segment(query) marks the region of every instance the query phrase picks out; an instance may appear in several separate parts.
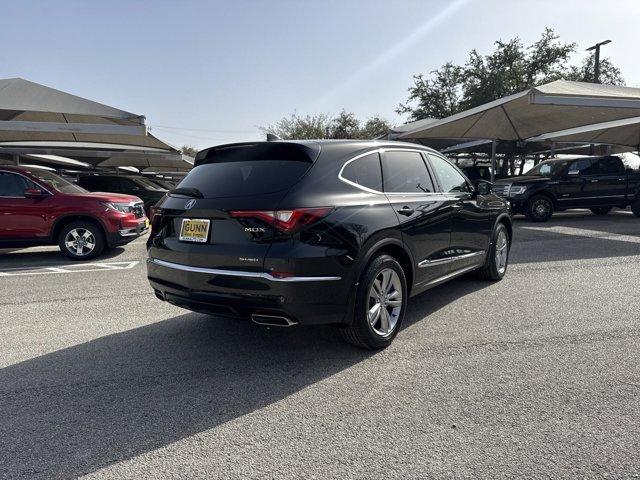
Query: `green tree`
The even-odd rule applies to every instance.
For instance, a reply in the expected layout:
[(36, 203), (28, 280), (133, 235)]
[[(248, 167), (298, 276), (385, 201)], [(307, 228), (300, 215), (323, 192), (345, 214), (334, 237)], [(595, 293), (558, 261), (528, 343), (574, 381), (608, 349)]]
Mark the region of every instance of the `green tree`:
[(368, 119), (364, 124), (359, 133), (359, 137), (363, 139), (373, 139), (378, 137), (389, 132), (391, 126), (388, 121), (378, 116), (375, 116)]
[[(624, 81), (620, 69), (613, 64), (609, 58), (600, 58), (600, 70), (599, 77), (600, 83), (614, 85), (624, 85)], [(595, 74), (594, 63), (595, 60), (593, 54), (583, 60), (583, 63), (579, 66), (571, 66), (569, 74), (565, 78), (569, 80), (588, 82), (594, 82), (594, 72)]]
[(316, 139), (325, 138), (327, 131), (330, 126), (331, 120), (329, 116), (325, 114), (307, 115), (302, 117), (295, 113), (288, 117), (284, 117), (274, 125), (263, 127), (259, 127), (263, 132), (273, 134), (280, 138), (288, 140), (297, 139)]
[(400, 114), (408, 113), (411, 121), (427, 118), (442, 118), (457, 113), (460, 109), (460, 99), (462, 91), (461, 87), (463, 68), (450, 62), (436, 70), (431, 72), (431, 78), (421, 74), (414, 76), (414, 85), (409, 88), (409, 97), (406, 104), (401, 104), (396, 111)]
[[(593, 70), (593, 57), (585, 61), (581, 67), (569, 66), (570, 58), (576, 50), (576, 43), (562, 43), (552, 29), (546, 28), (538, 41), (525, 48), (519, 37), (505, 42), (499, 41), (495, 42), (495, 50), (488, 55), (481, 55), (477, 50), (472, 50), (464, 66), (456, 65), (450, 62), (426, 76), (422, 74), (414, 76), (414, 84), (408, 88), (409, 95), (407, 101), (398, 107), (397, 114), (408, 114), (409, 122), (431, 117), (442, 118), (524, 90), (533, 86), (560, 79), (585, 80)], [(623, 80), (618, 69), (607, 58), (601, 62), (601, 81), (605, 83), (622, 84)]]
[(354, 113), (344, 110), (334, 117), (327, 114), (320, 114), (300, 116), (295, 113), (283, 118), (274, 125), (259, 128), (265, 133), (270, 133), (287, 140), (296, 139), (355, 139), (359, 138), (371, 139), (388, 132), (390, 125), (386, 120), (376, 116), (369, 118), (364, 124), (356, 117)]
[(353, 113), (342, 110), (339, 115), (331, 120), (329, 128), (329, 133), (328, 137), (332, 139), (348, 139), (359, 138), (360, 130), (360, 122)]
[(182, 154), (187, 155), (191, 157), (195, 157), (198, 151), (198, 149), (193, 146), (187, 145), (183, 145), (180, 150)]

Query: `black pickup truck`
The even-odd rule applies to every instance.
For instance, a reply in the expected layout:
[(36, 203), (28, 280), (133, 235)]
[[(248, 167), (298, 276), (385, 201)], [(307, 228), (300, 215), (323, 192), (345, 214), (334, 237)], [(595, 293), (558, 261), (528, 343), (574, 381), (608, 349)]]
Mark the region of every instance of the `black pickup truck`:
[(620, 158), (615, 156), (547, 160), (539, 164), (524, 175), (497, 180), (493, 186), (493, 192), (498, 195), (507, 198), (511, 204), (514, 212), (524, 214), (530, 221), (543, 222), (549, 220), (555, 211), (577, 208), (589, 208), (596, 215), (607, 215), (614, 207), (623, 208), (630, 206), (635, 216), (640, 217), (640, 173), (626, 168)]

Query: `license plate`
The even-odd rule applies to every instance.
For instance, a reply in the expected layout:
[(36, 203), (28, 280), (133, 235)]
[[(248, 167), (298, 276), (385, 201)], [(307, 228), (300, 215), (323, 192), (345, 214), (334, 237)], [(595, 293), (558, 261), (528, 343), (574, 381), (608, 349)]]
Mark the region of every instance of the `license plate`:
[(210, 220), (206, 219), (182, 219), (181, 228), (179, 238), (180, 241), (184, 241), (204, 243), (207, 242), (210, 224)]

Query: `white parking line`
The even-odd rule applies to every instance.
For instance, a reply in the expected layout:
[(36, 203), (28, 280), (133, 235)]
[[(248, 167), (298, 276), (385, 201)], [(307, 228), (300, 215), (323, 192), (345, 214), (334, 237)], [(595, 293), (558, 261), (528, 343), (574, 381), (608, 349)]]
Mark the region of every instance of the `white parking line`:
[(550, 232), (560, 234), (608, 240), (613, 240), (632, 243), (640, 243), (640, 236), (626, 235), (600, 231), (561, 226), (545, 227), (533, 227), (527, 226), (525, 227), (519, 227), (527, 230), (531, 230), (543, 232)]
[(36, 275), (78, 273), (96, 271), (103, 271), (124, 270), (131, 269), (141, 262), (137, 261), (126, 261), (124, 262), (86, 263), (74, 265), (65, 265), (28, 268), (21, 267), (8, 269), (0, 271), (0, 277)]

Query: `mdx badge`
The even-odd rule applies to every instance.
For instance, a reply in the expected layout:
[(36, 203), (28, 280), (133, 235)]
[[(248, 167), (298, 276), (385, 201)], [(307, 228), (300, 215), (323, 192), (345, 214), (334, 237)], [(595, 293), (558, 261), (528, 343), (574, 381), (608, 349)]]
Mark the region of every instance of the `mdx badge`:
[(264, 233), (266, 232), (266, 228), (260, 227), (245, 227), (244, 230), (245, 232), (256, 233)]

